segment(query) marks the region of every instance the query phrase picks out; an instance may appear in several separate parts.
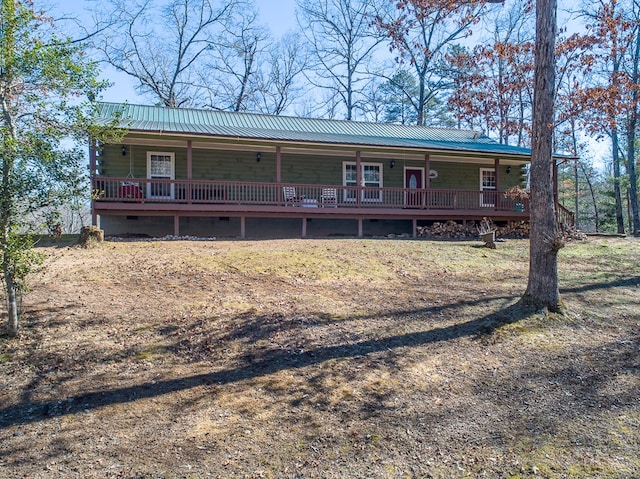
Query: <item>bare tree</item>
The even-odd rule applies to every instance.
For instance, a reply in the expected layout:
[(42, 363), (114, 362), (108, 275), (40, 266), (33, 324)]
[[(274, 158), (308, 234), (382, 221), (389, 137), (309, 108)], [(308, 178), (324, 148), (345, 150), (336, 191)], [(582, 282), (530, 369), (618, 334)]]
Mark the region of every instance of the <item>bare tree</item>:
[[(555, 110), (554, 151), (563, 151), (568, 153), (577, 160), (569, 162), (571, 167), (575, 218), (575, 227), (578, 228), (581, 219), (580, 210), (581, 205), (580, 176), (580, 170), (585, 171), (584, 162), (577, 159), (587, 155), (588, 151), (584, 144), (578, 141), (580, 133), (580, 122), (584, 123), (586, 117), (583, 112), (583, 107), (581, 99), (581, 89), (585, 87), (586, 81), (583, 63), (585, 55), (592, 56), (591, 50), (592, 42), (585, 41), (578, 33), (574, 33), (566, 38), (558, 37), (556, 48), (556, 87)], [(589, 178), (585, 177), (588, 186), (591, 191), (591, 197), (594, 198), (592, 185)], [(596, 224), (598, 213), (597, 206), (594, 202)]]
[(640, 213), (638, 191), (638, 179), (636, 167), (636, 148), (638, 123), (640, 122), (640, 97), (639, 93), (640, 87), (640, 9), (634, 1), (634, 23), (633, 31), (635, 37), (630, 46), (629, 62), (627, 73), (629, 77), (629, 89), (631, 93), (627, 103), (626, 121), (627, 133), (627, 161), (626, 165), (629, 178), (629, 204), (631, 212), (629, 221), (632, 227), (633, 236), (640, 237)]
[(315, 60), (309, 65), (312, 73), (307, 77), (311, 84), (327, 91), (326, 104), (333, 112), (330, 116), (336, 116), (335, 106), (337, 100), (344, 109), (345, 118), (349, 120), (354, 119), (357, 110), (365, 111), (365, 88), (371, 77), (367, 72), (377, 46), (383, 41), (384, 37), (379, 31), (371, 26), (376, 11), (374, 0), (298, 0), (298, 21), (305, 39), (309, 42), (311, 54)]
[(599, 0), (588, 5), (582, 12), (590, 27), (589, 32), (582, 40), (590, 46), (590, 51), (583, 57), (582, 61), (592, 83), (581, 90), (581, 102), (587, 117), (586, 124), (588, 130), (600, 136), (604, 133), (611, 139), (613, 167), (613, 185), (617, 226), (618, 233), (625, 233), (622, 185), (623, 152), (626, 148), (626, 169), (630, 179), (631, 218), (634, 234), (640, 234), (640, 215), (637, 198), (637, 180), (635, 154), (638, 118), (640, 114), (640, 106), (638, 94), (640, 87), (640, 34), (639, 30), (640, 9), (636, 1), (619, 2), (615, 0)]
[[(94, 38), (94, 47), (100, 51), (104, 60), (116, 69), (129, 75), (137, 81), (138, 93), (149, 95), (162, 105), (176, 107), (194, 105), (199, 94), (195, 81), (196, 77), (194, 69), (198, 63), (211, 53), (211, 45), (220, 41), (220, 35), (228, 24), (231, 14), (242, 0), (221, 1), (219, 6), (214, 6), (213, 0), (172, 0), (160, 7), (150, 0), (109, 0), (110, 10), (102, 6), (104, 14), (98, 18), (96, 30), (103, 32)], [(109, 23), (112, 28), (102, 29), (103, 23)]]
[(451, 83), (442, 73), (442, 66), (447, 47), (470, 34), (470, 26), (478, 22), (485, 3), (481, 1), (460, 2), (453, 0), (402, 0), (397, 3), (398, 9), (391, 9), (387, 15), (382, 14), (377, 17), (378, 27), (392, 39), (392, 46), (398, 53), (397, 61), (410, 64), (414, 71), (418, 84), (418, 96), (414, 101), (418, 125), (425, 124), (427, 105), (437, 97), (440, 91), (444, 89)]
[(269, 38), (269, 31), (259, 23), (259, 14), (252, 3), (245, 2), (241, 11), (235, 12), (225, 26), (223, 36), (216, 42), (211, 42), (209, 47), (214, 54), (201, 64), (199, 68), (199, 84), (206, 93), (207, 99), (204, 106), (212, 108), (230, 111), (252, 111), (257, 109), (259, 94), (258, 76), (263, 56), (266, 56)]
[(296, 96), (302, 89), (298, 84), (297, 80), (305, 71), (307, 63), (307, 51), (304, 47), (300, 36), (294, 33), (287, 33), (280, 40), (269, 47), (267, 53), (267, 58), (258, 74), (258, 85), (256, 110), (263, 113), (279, 115), (285, 112), (292, 104)]
[(377, 122), (375, 123), (383, 122), (383, 117), (386, 107), (386, 101), (384, 89), (380, 79), (375, 78), (369, 83), (368, 87), (366, 104), (367, 106), (365, 113), (367, 121)]

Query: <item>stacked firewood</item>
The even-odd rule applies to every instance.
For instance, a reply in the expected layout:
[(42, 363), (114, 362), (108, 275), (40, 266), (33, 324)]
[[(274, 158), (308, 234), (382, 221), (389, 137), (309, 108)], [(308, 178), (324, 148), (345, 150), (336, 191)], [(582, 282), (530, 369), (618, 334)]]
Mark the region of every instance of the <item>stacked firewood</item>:
[(496, 227), (496, 233), (497, 237), (506, 238), (528, 238), (530, 233), (530, 223), (526, 221), (521, 221), (517, 222), (510, 222), (506, 225)]
[(561, 225), (561, 232), (565, 240), (570, 241), (574, 240), (575, 241), (579, 241), (586, 240), (587, 238), (586, 234), (578, 229), (574, 226), (570, 226), (563, 223)]
[[(450, 220), (445, 222), (435, 222), (429, 226), (418, 226), (417, 231), (418, 237), (429, 238), (456, 239), (474, 239), (479, 237), (482, 222), (468, 221), (464, 224)], [(528, 222), (523, 221), (519, 222), (510, 222), (505, 225), (495, 226), (496, 238), (528, 238), (530, 230), (530, 226)]]
[(466, 225), (449, 220), (445, 222), (435, 222), (429, 226), (419, 226), (417, 229), (417, 236), (427, 238), (463, 239), (478, 236), (477, 224), (474, 222), (467, 222)]
[[(445, 222), (435, 222), (429, 226), (418, 226), (417, 231), (417, 237), (440, 239), (474, 239), (478, 238), (481, 232), (483, 222), (468, 221), (464, 224), (449, 220)], [(530, 232), (530, 223), (527, 221), (512, 221), (505, 224), (493, 225), (495, 232), (495, 237), (499, 239), (524, 239), (529, 238)], [(586, 235), (574, 227), (569, 227), (565, 225), (561, 225), (561, 232), (563, 237), (567, 240), (582, 240), (586, 238)]]

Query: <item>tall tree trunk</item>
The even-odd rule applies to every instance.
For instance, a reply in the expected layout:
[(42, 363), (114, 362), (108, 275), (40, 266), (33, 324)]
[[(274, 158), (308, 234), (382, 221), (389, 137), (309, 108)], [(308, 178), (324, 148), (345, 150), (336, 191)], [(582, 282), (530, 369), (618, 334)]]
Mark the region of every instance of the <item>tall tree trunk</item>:
[(633, 133), (628, 133), (628, 144), (627, 163), (626, 165), (630, 183), (629, 190), (629, 205), (631, 212), (629, 221), (634, 236), (640, 236), (640, 214), (638, 206), (638, 200), (637, 177), (635, 163), (635, 121), (633, 121)]
[(15, 259), (10, 252), (10, 216), (13, 210), (11, 186), (10, 181), (13, 164), (12, 154), (8, 152), (9, 148), (5, 148), (5, 154), (2, 159), (2, 184), (0, 187), (0, 203), (2, 211), (0, 213), (0, 246), (4, 251), (2, 255), (2, 266), (3, 279), (7, 301), (8, 325), (9, 336), (17, 336), (19, 322), (18, 313), (16, 288), (14, 278), (14, 264)]
[(522, 97), (522, 91), (519, 94), (519, 107), (518, 130), (518, 137), (516, 146), (521, 147), (523, 146), (525, 126), (525, 103)]
[[(13, 194), (11, 182), (15, 156), (15, 146), (14, 141), (17, 135), (16, 129), (10, 111), (10, 106), (5, 95), (2, 95), (1, 108), (6, 128), (2, 136), (1, 172), (2, 176), (0, 187), (0, 247), (4, 250), (2, 256), (2, 270), (7, 300), (8, 324), (9, 336), (16, 336), (18, 331), (18, 312), (14, 279), (13, 257), (9, 251), (11, 223), (11, 216), (13, 212)], [(5, 20), (4, 31), (0, 33), (2, 53), (2, 66), (3, 74), (10, 78), (11, 71), (14, 67), (15, 26), (16, 4), (11, 0), (2, 0), (3, 22)]]
[(13, 168), (13, 153), (10, 147), (5, 147), (2, 159), (2, 183), (0, 186), (0, 247), (4, 250), (2, 256), (2, 269), (3, 279), (7, 301), (8, 325), (9, 335), (13, 337), (17, 335), (19, 322), (18, 313), (16, 288), (14, 279), (14, 263), (15, 259), (10, 252), (10, 231), (11, 215), (13, 211), (13, 206), (11, 186), (11, 172)]
[(632, 80), (635, 87), (632, 91), (632, 99), (627, 128), (627, 172), (629, 176), (630, 184), (629, 190), (630, 190), (629, 204), (631, 211), (631, 217), (629, 221), (634, 236), (640, 236), (640, 216), (638, 204), (637, 178), (635, 161), (636, 135), (636, 131), (638, 119), (638, 92), (637, 88), (640, 83), (640, 34), (636, 28), (635, 46), (633, 50), (633, 67)]
[(596, 233), (600, 233), (600, 216), (598, 212), (598, 203), (596, 200), (596, 193), (593, 187), (593, 183), (592, 183), (588, 173), (582, 162), (580, 162), (580, 169), (581, 169), (588, 187), (589, 187), (589, 192), (591, 195), (591, 200), (593, 204), (593, 213), (594, 219), (596, 223)]
[(4, 273), (5, 291), (7, 295), (8, 328), (9, 337), (14, 337), (18, 334), (19, 320), (19, 315), (16, 289), (13, 280), (12, 274), (5, 268)]
[(424, 79), (420, 77), (419, 94), (417, 113), (417, 118), (416, 122), (417, 126), (423, 126), (424, 124), (425, 90)]
[(557, 254), (563, 243), (556, 226), (552, 165), (552, 132), (554, 116), (555, 60), (556, 14), (556, 0), (536, 0), (536, 38), (535, 61), (532, 152), (531, 171), (531, 202), (530, 263), (528, 284), (522, 300), (527, 305), (556, 312), (560, 310), (560, 298), (558, 281)]
[[(573, 168), (574, 178), (574, 203), (575, 223), (574, 225), (577, 230), (579, 227), (579, 195), (580, 191), (579, 187), (578, 160), (574, 160)], [(579, 157), (578, 156), (578, 145), (576, 135), (576, 130), (575, 119), (571, 119), (571, 131), (572, 153), (575, 158)]]
[(616, 127), (614, 127), (611, 134), (612, 140), (612, 152), (613, 172), (614, 188), (615, 210), (617, 225), (617, 234), (625, 234), (624, 217), (623, 212), (621, 188), (620, 183), (621, 171), (620, 166), (619, 143), (618, 132)]
[(579, 215), (579, 196), (580, 192), (579, 185), (579, 178), (577, 160), (573, 164), (574, 174), (574, 206), (575, 220), (574, 225), (576, 229), (579, 229), (580, 224)]
[(589, 189), (593, 205), (594, 211), (595, 229), (595, 233), (600, 232), (599, 221), (599, 215), (598, 204), (596, 200), (595, 192), (594, 187), (589, 177), (589, 175), (584, 166), (580, 161), (580, 167), (582, 170)]

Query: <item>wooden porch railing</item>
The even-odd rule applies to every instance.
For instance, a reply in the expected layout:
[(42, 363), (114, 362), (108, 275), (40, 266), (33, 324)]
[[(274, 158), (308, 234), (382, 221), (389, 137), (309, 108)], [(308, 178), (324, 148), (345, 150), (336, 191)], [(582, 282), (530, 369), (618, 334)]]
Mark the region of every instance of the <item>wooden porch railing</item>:
[(558, 203), (557, 204), (556, 213), (558, 222), (567, 226), (571, 227), (571, 228), (575, 226), (575, 213)]
[[(310, 207), (365, 208), (379, 209), (384, 208), (403, 208), (452, 210), (482, 210), (489, 216), (491, 211), (510, 211), (516, 213), (526, 213), (529, 209), (528, 201), (516, 200), (505, 196), (503, 192), (470, 190), (389, 188), (365, 187), (334, 185), (324, 185), (186, 180), (136, 179), (97, 176), (92, 179), (93, 199), (98, 202), (125, 202), (181, 204), (218, 204)], [(285, 198), (285, 191), (294, 193), (292, 198)]]

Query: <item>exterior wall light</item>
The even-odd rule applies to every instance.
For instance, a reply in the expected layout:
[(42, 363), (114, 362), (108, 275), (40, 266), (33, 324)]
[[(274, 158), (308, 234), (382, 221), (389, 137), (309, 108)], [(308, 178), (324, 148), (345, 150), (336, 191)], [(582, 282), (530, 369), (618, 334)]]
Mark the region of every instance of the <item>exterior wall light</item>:
[(127, 146), (123, 145), (121, 150), (122, 156), (126, 156), (127, 152), (126, 147)]
[(390, 163), (390, 168), (394, 168), (395, 164), (395, 160), (391, 160)]
[(259, 162), (261, 161), (261, 154), (259, 151), (256, 156), (256, 161)]

